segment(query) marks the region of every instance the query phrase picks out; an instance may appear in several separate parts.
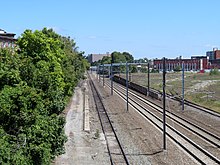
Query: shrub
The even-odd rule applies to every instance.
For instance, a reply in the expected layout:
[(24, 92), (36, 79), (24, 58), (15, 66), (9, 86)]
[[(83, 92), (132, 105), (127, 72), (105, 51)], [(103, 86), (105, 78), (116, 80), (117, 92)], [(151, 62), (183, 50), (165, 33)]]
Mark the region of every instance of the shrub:
[(213, 68), (215, 69), (211, 69), (210, 73), (208, 73), (212, 76), (213, 75), (219, 75), (219, 71), (218, 68)]

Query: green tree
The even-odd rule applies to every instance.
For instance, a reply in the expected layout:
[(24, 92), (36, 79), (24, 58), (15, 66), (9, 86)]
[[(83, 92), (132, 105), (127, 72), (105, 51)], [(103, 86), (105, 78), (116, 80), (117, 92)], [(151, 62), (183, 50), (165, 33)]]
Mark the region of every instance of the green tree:
[(111, 54), (112, 55), (114, 59), (114, 63), (121, 63), (119, 62), (125, 63), (126, 61), (126, 57), (124, 56), (119, 52), (116, 52), (116, 51)]
[(21, 81), (20, 77), (19, 64), (19, 59), (18, 54), (12, 52), (12, 50), (8, 49), (0, 49), (0, 90), (5, 86), (3, 85), (8, 85), (13, 86)]
[(132, 63), (134, 60), (133, 56), (127, 52), (123, 52), (122, 55), (123, 56), (124, 56), (127, 62)]
[[(61, 48), (61, 43), (59, 39), (51, 38), (47, 36), (41, 31), (37, 31), (33, 32), (27, 29), (22, 35), (22, 37), (18, 39), (18, 44), (20, 48), (20, 53), (23, 60), (32, 61), (27, 63), (23, 62), (23, 66), (21, 68), (21, 73), (22, 71), (21, 78), (29, 83), (27, 85), (43, 90), (46, 94), (44, 99), (51, 114), (54, 113), (59, 114), (63, 109), (65, 105), (62, 101), (64, 96), (64, 88), (65, 86), (64, 77), (61, 65), (62, 60), (64, 57), (64, 52)], [(31, 76), (29, 80), (26, 76), (28, 71), (27, 68), (31, 68)]]
[(16, 42), (19, 47), (18, 52), (7, 49), (0, 49), (0, 135), (0, 164), (49, 164), (54, 157), (64, 152), (64, 143), (66, 140), (64, 133), (64, 127), (65, 121), (62, 112), (70, 95), (72, 94), (73, 90), (89, 65), (82, 52), (78, 52), (75, 42), (68, 37), (63, 37), (57, 34), (51, 29), (44, 28), (42, 31), (36, 31), (26, 30)]
[(104, 56), (101, 61), (102, 64), (110, 64), (111, 62), (111, 57), (105, 56)]

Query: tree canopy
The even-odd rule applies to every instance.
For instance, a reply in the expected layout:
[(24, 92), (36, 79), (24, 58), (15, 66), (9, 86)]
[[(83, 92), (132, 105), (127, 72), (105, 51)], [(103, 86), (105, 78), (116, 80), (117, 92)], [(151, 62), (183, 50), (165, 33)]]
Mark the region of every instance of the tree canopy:
[(0, 49), (0, 136), (0, 164), (50, 164), (52, 159), (56, 156), (64, 152), (64, 143), (66, 139), (64, 132), (64, 127), (65, 121), (62, 113), (69, 98), (72, 94), (74, 88), (83, 76), (85, 71), (88, 67), (88, 63), (83, 56), (83, 53), (77, 51), (76, 43), (69, 37), (62, 36), (56, 33), (51, 29), (45, 29), (38, 31), (25, 30), (17, 42), (17, 50), (4, 49)]
[[(111, 56), (113, 57), (113, 61), (111, 62), (115, 63), (119, 63), (121, 62), (123, 63), (127, 62), (132, 63), (134, 60), (133, 56), (127, 52), (121, 52), (123, 53), (115, 51), (111, 53)], [(111, 57), (105, 56), (100, 60), (95, 62), (91, 65), (95, 66), (99, 64), (110, 64), (112, 59), (111, 58)]]

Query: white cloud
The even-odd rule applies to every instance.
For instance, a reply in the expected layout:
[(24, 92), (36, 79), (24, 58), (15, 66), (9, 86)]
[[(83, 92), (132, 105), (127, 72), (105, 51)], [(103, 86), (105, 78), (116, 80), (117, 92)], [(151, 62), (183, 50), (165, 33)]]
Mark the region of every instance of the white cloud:
[(94, 36), (88, 36), (89, 39), (96, 39), (98, 37)]

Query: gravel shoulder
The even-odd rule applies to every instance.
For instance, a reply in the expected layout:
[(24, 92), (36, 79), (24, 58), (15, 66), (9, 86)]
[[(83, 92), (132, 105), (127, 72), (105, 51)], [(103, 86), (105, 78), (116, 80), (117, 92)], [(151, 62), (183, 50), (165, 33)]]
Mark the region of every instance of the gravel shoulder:
[(84, 131), (83, 128), (84, 123), (83, 100), (83, 88), (89, 88), (87, 80), (80, 83), (75, 89), (74, 94), (65, 110), (66, 116), (65, 133), (69, 140), (65, 144), (65, 154), (58, 156), (54, 161), (53, 165), (91, 165), (110, 164), (109, 157), (107, 151), (106, 142), (101, 130), (101, 126), (99, 121), (91, 94), (91, 91), (89, 90), (86, 91), (87, 98), (89, 98), (89, 107), (90, 127), (90, 131)]

